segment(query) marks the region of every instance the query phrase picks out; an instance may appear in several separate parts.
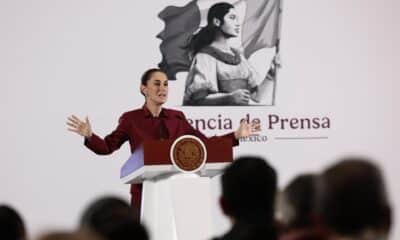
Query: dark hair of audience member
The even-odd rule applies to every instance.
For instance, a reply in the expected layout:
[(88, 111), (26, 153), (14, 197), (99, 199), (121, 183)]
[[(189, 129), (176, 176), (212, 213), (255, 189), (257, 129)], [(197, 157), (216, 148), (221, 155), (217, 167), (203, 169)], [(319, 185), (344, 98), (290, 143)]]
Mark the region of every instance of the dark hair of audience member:
[(322, 173), (318, 190), (318, 211), (321, 218), (324, 223), (335, 232), (344, 236), (356, 236), (366, 230), (375, 230), (388, 232), (391, 224), (391, 212), (387, 197), (387, 194), (384, 182), (380, 169), (368, 159), (360, 158), (346, 158), (341, 161), (328, 168)]
[(284, 189), (283, 194), (284, 200), (292, 212), (292, 216), (288, 220), (286, 228), (290, 229), (303, 228), (312, 227), (313, 223), (314, 200), (315, 196), (315, 188), (314, 184), (316, 178), (314, 174), (303, 174), (294, 178)]
[(246, 223), (258, 223), (260, 222), (273, 225), (274, 207), (274, 200), (277, 188), (277, 175), (274, 169), (263, 159), (259, 157), (254, 157), (248, 156), (246, 157), (241, 157), (234, 161), (225, 171), (222, 176), (222, 206), (225, 213), (234, 218), (237, 222)]
[(0, 239), (15, 240), (23, 240), (27, 238), (26, 233), (25, 225), (23, 220), (19, 213), (16, 210), (9, 206), (5, 205), (0, 205)]
[(91, 232), (85, 231), (70, 232), (66, 231), (52, 231), (41, 235), (38, 239), (39, 240), (103, 240), (103, 239)]
[(103, 197), (92, 202), (83, 214), (81, 218), (80, 224), (82, 228), (86, 228), (93, 231), (98, 234), (106, 240), (117, 239), (125, 239), (146, 240), (149, 238), (146, 230), (137, 220), (137, 212), (125, 201), (115, 197)]

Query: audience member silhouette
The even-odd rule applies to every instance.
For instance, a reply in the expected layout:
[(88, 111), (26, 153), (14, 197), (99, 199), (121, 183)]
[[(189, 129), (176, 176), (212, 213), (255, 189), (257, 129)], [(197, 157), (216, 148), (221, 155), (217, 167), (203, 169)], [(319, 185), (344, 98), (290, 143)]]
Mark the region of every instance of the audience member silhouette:
[(103, 197), (93, 202), (82, 215), (80, 224), (82, 229), (89, 229), (100, 235), (100, 236), (106, 240), (116, 240), (114, 239), (122, 240), (126, 239), (145, 240), (149, 240), (147, 230), (137, 221), (137, 213), (127, 202), (115, 197)]
[(274, 201), (277, 188), (277, 175), (274, 169), (263, 159), (259, 157), (254, 157), (249, 156), (239, 158), (232, 163), (224, 172), (221, 179), (222, 185), (222, 195), (220, 199), (220, 204), (223, 211), (231, 220), (233, 225), (230, 231), (221, 237), (215, 239), (222, 240), (247, 240), (264, 239), (273, 240), (277, 239), (277, 234), (274, 219)]
[[(378, 167), (371, 160), (364, 158), (351, 157), (342, 159), (326, 169), (319, 175), (308, 174), (300, 175), (292, 180), (283, 191), (278, 201), (283, 229), (279, 236), (279, 240), (320, 240), (324, 239), (335, 240), (380, 240), (387, 239), (391, 225), (391, 210), (382, 173)], [(274, 208), (277, 189), (277, 173), (262, 157), (245, 156), (237, 159), (225, 169), (221, 178), (222, 192), (220, 199), (220, 205), (224, 213), (232, 221), (232, 227), (226, 234), (213, 240), (278, 240), (277, 226), (274, 220)], [(127, 202), (116, 197), (109, 196), (98, 199), (91, 203), (82, 214), (80, 221), (80, 227), (77, 232), (51, 232), (42, 236), (39, 240), (148, 240), (149, 236), (145, 228), (138, 221), (138, 214)], [(16, 210), (6, 205), (0, 205), (0, 238), (7, 240), (27, 240), (27, 235), (23, 220)]]
[(327, 229), (330, 235), (328, 239), (355, 239), (359, 240), (370, 239), (387, 239), (391, 223), (391, 210), (387, 195), (384, 181), (380, 169), (368, 159), (360, 158), (346, 158), (328, 168), (321, 174), (319, 182), (317, 186), (317, 211), (322, 223)]
[(27, 239), (27, 236), (24, 222), (22, 218), (18, 212), (13, 208), (7, 205), (0, 205), (0, 239), (9, 240), (23, 240)]
[(315, 215), (314, 208), (316, 175), (312, 174), (303, 174), (294, 178), (285, 188), (281, 194), (277, 206), (277, 210), (280, 216), (279, 221), (282, 226), (282, 231), (280, 235), (280, 240), (314, 240), (323, 239), (322, 233), (319, 232), (314, 219)]

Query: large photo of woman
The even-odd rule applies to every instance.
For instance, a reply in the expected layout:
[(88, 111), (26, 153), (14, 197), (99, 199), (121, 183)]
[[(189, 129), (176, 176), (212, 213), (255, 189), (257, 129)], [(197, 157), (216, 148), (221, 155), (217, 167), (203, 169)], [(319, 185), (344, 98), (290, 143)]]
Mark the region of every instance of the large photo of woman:
[[(280, 15), (280, 1), (272, 0), (255, 1), (251, 0), (231, 2), (209, 1), (209, 7), (201, 8), (202, 1), (192, 1), (183, 7), (166, 8), (158, 15), (167, 24), (162, 36), (170, 35), (169, 39), (164, 38), (160, 48), (163, 58), (160, 68), (170, 74), (169, 78), (173, 80), (177, 71), (187, 71), (187, 76), (176, 81), (184, 82), (183, 88), (182, 105), (187, 106), (238, 106), (261, 105), (275, 105), (275, 95), (277, 79), (277, 71), (280, 66), (279, 41)], [(269, 48), (273, 53), (271, 58), (264, 61), (256, 67), (249, 61), (250, 56), (262, 48)], [(205, 23), (201, 27), (194, 24), (201, 17)], [(245, 4), (245, 11), (240, 12), (238, 8), (242, 8)], [(175, 46), (167, 44), (175, 41)], [(198, 11), (194, 10), (196, 6), (200, 6)], [(181, 35), (172, 33), (174, 30)], [(239, 41), (239, 44), (231, 44)], [(179, 43), (174, 39), (179, 39)]]
[(238, 37), (241, 28), (238, 15), (233, 4), (222, 2), (213, 5), (209, 10), (207, 18), (207, 25), (192, 37), (190, 44), (190, 52), (194, 55), (185, 86), (184, 105), (249, 105), (251, 102), (258, 103), (263, 100), (266, 90), (273, 87), (276, 78), (277, 58), (274, 59), (266, 76), (263, 79), (251, 65), (240, 50), (229, 46), (228, 39)]

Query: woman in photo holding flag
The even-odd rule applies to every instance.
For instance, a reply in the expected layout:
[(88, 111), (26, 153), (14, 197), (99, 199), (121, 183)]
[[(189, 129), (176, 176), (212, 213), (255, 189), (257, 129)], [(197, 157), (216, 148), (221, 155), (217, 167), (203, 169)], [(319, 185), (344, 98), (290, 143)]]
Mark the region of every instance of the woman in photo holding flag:
[(274, 57), (269, 70), (265, 78), (261, 78), (242, 53), (237, 49), (230, 47), (228, 43), (228, 39), (238, 37), (241, 29), (238, 15), (233, 4), (221, 2), (213, 5), (208, 11), (207, 20), (207, 25), (194, 35), (190, 41), (189, 46), (193, 60), (185, 84), (184, 105), (246, 105), (262, 102), (267, 91), (273, 87), (276, 77), (276, 69), (279, 65), (278, 54)]

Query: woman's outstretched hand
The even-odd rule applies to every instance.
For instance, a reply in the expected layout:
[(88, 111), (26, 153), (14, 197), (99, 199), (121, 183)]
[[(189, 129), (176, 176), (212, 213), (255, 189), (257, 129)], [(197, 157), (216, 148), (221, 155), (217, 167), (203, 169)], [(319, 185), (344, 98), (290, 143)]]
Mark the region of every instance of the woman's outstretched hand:
[(234, 133), (236, 139), (242, 138), (244, 137), (248, 137), (248, 136), (256, 134), (257, 130), (258, 128), (259, 130), (259, 126), (257, 126), (257, 123), (249, 123), (246, 121), (242, 120), (239, 127), (238, 128)]
[(84, 137), (89, 138), (92, 136), (92, 131), (90, 123), (88, 117), (85, 118), (85, 121), (81, 121), (79, 118), (74, 115), (71, 115), (67, 120), (68, 130), (76, 133)]

